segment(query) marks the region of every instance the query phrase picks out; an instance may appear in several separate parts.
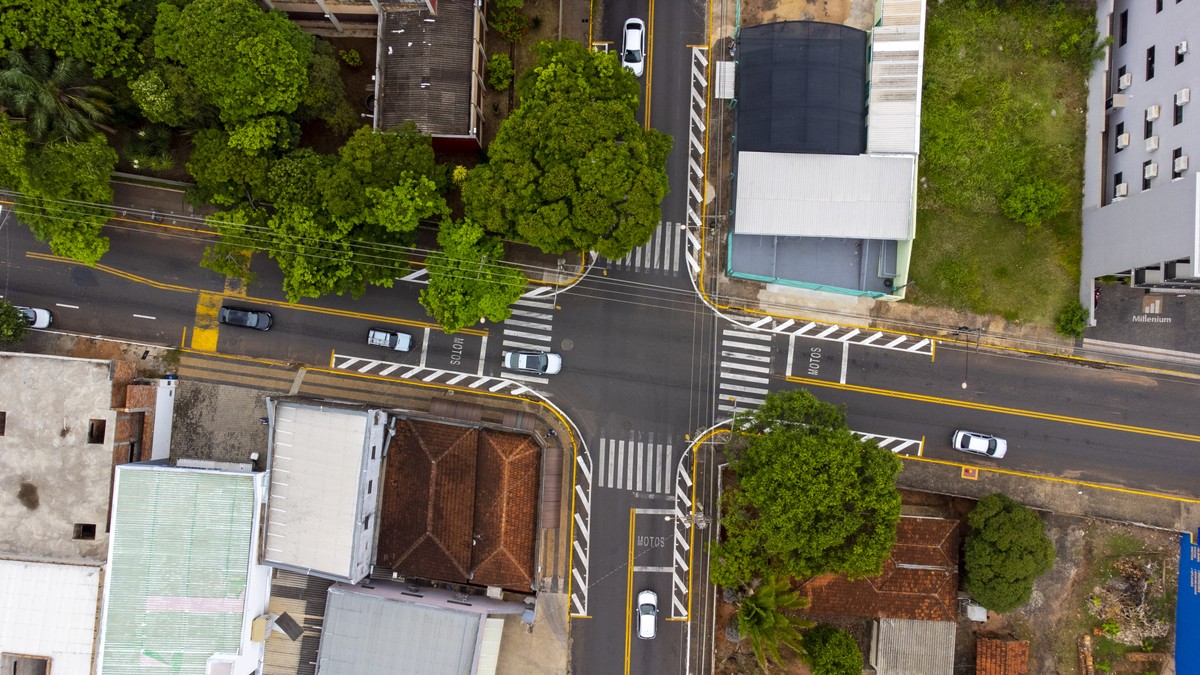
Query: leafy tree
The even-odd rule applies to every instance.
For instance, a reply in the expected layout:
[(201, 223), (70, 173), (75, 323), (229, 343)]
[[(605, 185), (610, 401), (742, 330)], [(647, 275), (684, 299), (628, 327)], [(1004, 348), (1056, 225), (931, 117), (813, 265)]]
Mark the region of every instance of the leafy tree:
[(482, 227), (468, 220), (454, 222), (448, 220), (443, 222), (438, 234), (439, 250), (426, 259), (430, 285), (421, 292), (419, 300), (433, 318), (449, 333), (477, 323), (481, 318), (500, 323), (511, 315), (510, 305), (520, 298), (527, 281), (523, 273), (515, 268), (503, 264), (503, 243), (487, 236)]
[(320, 154), (309, 148), (301, 148), (288, 154), (271, 164), (267, 177), (266, 198), (274, 203), (287, 203), (304, 205), (314, 209), (320, 208), (323, 203), (322, 195), (318, 186), (321, 173), (335, 164), (338, 160), (332, 156)]
[(1061, 309), (1056, 318), (1055, 328), (1060, 335), (1077, 339), (1082, 337), (1090, 317), (1088, 310), (1079, 301), (1073, 301)]
[(66, 58), (92, 64), (99, 75), (113, 74), (122, 75), (141, 62), (135, 46), (143, 34), (135, 17), (138, 2), (129, 0), (2, 0), (0, 4), (0, 49), (21, 49), (36, 47), (52, 51)]
[(727, 587), (745, 584), (757, 577), (779, 574), (802, 578), (833, 571), (855, 579), (879, 574), (893, 547), (901, 502), (895, 483), (901, 463), (889, 452), (852, 434), (846, 426), (844, 410), (820, 401), (804, 389), (768, 395), (762, 408), (744, 418), (745, 448), (731, 450), (731, 463), (738, 483), (724, 495), (724, 540), (714, 548), (711, 576), (714, 582)]
[(220, 241), (206, 248), (201, 262), (201, 266), (223, 275), (238, 278), (247, 283), (253, 283), (257, 277), (251, 270), (251, 259), (254, 252), (262, 248), (265, 238), (267, 216), (264, 210), (245, 205), (239, 205), (233, 209), (206, 217), (206, 224), (219, 233)]
[(523, 39), (531, 24), (530, 19), (518, 8), (497, 6), (492, 9), (489, 26), (508, 42), (514, 44), (518, 43)]
[(488, 60), (486, 69), (488, 86), (497, 91), (503, 91), (508, 89), (512, 82), (514, 75), (514, 70), (511, 58), (508, 54), (500, 53), (491, 55)]
[(1036, 512), (1017, 503), (1004, 494), (991, 494), (980, 501), (967, 517), (971, 530), (964, 546), (965, 587), (978, 603), (997, 613), (1007, 612), (1026, 604), (1032, 593), (1034, 581), (1052, 567), (1055, 557), (1053, 544), (1044, 532), (1044, 524)]
[(368, 187), (387, 190), (415, 177), (425, 176), (440, 186), (444, 179), (442, 171), (436, 162), (429, 137), (419, 133), (413, 123), (409, 122), (399, 128), (378, 134), (368, 127), (359, 128), (339, 151), (337, 163), (321, 173), (318, 183), (323, 194), (326, 207), (333, 218), (357, 223), (376, 223), (376, 205), (367, 192)]
[(109, 248), (109, 240), (100, 233), (110, 215), (110, 209), (100, 205), (110, 205), (113, 197), (109, 179), (117, 162), (117, 152), (109, 147), (104, 135), (96, 134), (80, 143), (55, 142), (29, 153), (29, 168), (27, 179), (17, 205), (18, 219), (27, 224), (38, 239), (47, 243), (56, 255), (71, 258), (87, 264), (95, 264)]
[(107, 101), (108, 91), (91, 82), (90, 68), (82, 62), (67, 58), (55, 59), (51, 53), (41, 49), (31, 49), (28, 56), (18, 51), (11, 51), (6, 58), (6, 65), (0, 72), (0, 106), (25, 118), (28, 131), (35, 142), (44, 143), (64, 140), (74, 142), (89, 138), (98, 128), (112, 134), (115, 130), (105, 125), (111, 110)]
[(154, 51), (156, 58), (180, 65), (193, 86), (218, 109), (221, 120), (228, 124), (238, 124), (259, 116), (293, 113), (304, 98), (314, 40), (278, 11), (264, 12), (251, 0), (196, 0), (181, 8), (168, 4), (160, 5), (154, 33)]
[(24, 336), (28, 328), (28, 323), (20, 311), (10, 302), (6, 300), (0, 300), (0, 344), (7, 345), (18, 343)]
[(147, 119), (153, 122), (195, 130), (206, 128), (216, 119), (216, 110), (190, 82), (182, 67), (168, 63), (160, 62), (129, 83), (131, 96)]
[(782, 666), (780, 647), (786, 647), (797, 653), (803, 653), (800, 630), (811, 626), (811, 623), (786, 612), (805, 609), (810, 603), (796, 591), (792, 590), (788, 579), (769, 575), (761, 584), (742, 600), (737, 612), (737, 624), (740, 635), (750, 639), (752, 650), (762, 669), (766, 671), (768, 658)]
[(834, 626), (823, 624), (804, 632), (802, 644), (806, 654), (805, 660), (811, 668), (813, 675), (861, 675), (863, 667), (863, 658), (862, 653), (854, 639), (848, 632)]
[(231, 206), (245, 202), (252, 202), (263, 197), (267, 184), (267, 175), (271, 165), (270, 158), (248, 154), (230, 145), (228, 135), (221, 130), (209, 129), (195, 134), (193, 138), (193, 152), (186, 168), (196, 183), (190, 196), (195, 201), (206, 202), (223, 206)]
[(462, 188), (466, 215), (495, 233), (525, 241), (551, 254), (570, 250), (593, 250), (615, 260), (649, 240), (661, 219), (661, 202), (668, 189), (665, 166), (672, 139), (658, 131), (643, 129), (636, 121), (638, 86), (635, 76), (620, 66), (615, 55), (591, 51), (575, 41), (549, 42), (536, 46), (537, 64), (517, 81), (522, 105), (500, 125), (496, 140), (489, 146), (489, 161), (471, 170)]
[[(323, 119), (336, 134), (346, 134), (363, 125), (362, 119), (357, 115), (347, 97), (344, 84), (340, 76), (339, 65), (332, 46), (327, 41), (317, 40), (314, 44), (313, 54), (308, 69), (308, 82), (302, 105), (306, 116)], [(358, 51), (350, 50), (356, 55)]]
[(0, 185), (13, 189), (23, 190), (27, 186), (28, 180), (28, 170), (27, 159), (31, 140), (23, 126), (13, 122), (0, 110)]

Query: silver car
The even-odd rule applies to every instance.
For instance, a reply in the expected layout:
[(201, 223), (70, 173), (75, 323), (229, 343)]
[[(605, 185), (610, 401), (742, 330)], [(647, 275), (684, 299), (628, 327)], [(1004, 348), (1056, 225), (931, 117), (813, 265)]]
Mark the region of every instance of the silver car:
[(51, 314), (47, 309), (23, 307), (19, 306), (17, 308), (31, 328), (40, 329), (48, 328), (52, 323), (53, 319)]
[(621, 55), (622, 64), (631, 71), (637, 77), (641, 77), (644, 73), (644, 67), (646, 47), (646, 28), (644, 22), (636, 18), (630, 18), (624, 23)]
[(1005, 439), (990, 435), (964, 430), (956, 430), (951, 438), (954, 449), (961, 451), (998, 459), (1004, 457), (1008, 446)]
[(560, 372), (562, 364), (561, 356), (553, 353), (530, 351), (504, 351), (503, 356), (503, 362), (505, 367), (511, 370), (546, 375), (556, 374)]

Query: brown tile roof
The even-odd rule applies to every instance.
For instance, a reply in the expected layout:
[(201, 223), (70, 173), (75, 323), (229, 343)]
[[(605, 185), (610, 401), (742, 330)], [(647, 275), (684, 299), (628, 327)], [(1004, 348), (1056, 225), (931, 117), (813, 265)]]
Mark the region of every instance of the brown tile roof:
[(958, 583), (958, 521), (933, 518), (902, 517), (897, 527), (897, 537), (892, 556), (885, 562), (881, 576), (851, 582), (839, 575), (829, 574), (810, 579), (802, 586), (802, 592), (811, 600), (811, 612), (858, 616), (924, 620), (955, 621)]
[(980, 637), (977, 642), (977, 650), (976, 671), (977, 675), (1027, 675), (1028, 671), (1030, 645), (1028, 641), (1003, 640)]
[(541, 448), (528, 436), (412, 420), (399, 421), (386, 463), (377, 563), (401, 574), (451, 582), (494, 586), (527, 591), (534, 580), (534, 557)]

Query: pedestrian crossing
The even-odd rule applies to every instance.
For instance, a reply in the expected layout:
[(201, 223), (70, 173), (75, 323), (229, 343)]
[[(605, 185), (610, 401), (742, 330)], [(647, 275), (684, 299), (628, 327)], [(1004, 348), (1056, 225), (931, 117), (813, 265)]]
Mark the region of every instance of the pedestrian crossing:
[[(548, 352), (553, 351), (551, 343), (553, 311), (555, 307), (553, 298), (540, 298), (522, 297), (516, 301), (512, 307), (512, 316), (503, 323), (502, 346), (504, 351), (522, 350)], [(502, 368), (502, 377), (514, 380), (539, 384), (547, 384), (549, 379), (536, 375)]]
[(722, 332), (720, 343), (718, 411), (730, 413), (752, 409), (762, 404), (768, 392), (773, 354), (773, 334), (763, 332), (742, 330), (726, 327)]
[(674, 489), (673, 447), (670, 441), (656, 440), (653, 433), (640, 434), (631, 431), (628, 438), (614, 439), (601, 436), (596, 462), (592, 470), (596, 486), (614, 489), (662, 494), (672, 494)]
[(685, 248), (685, 235), (683, 223), (661, 222), (648, 243), (632, 251), (622, 259), (607, 262), (615, 269), (647, 273), (669, 274), (677, 277), (684, 266), (683, 259)]

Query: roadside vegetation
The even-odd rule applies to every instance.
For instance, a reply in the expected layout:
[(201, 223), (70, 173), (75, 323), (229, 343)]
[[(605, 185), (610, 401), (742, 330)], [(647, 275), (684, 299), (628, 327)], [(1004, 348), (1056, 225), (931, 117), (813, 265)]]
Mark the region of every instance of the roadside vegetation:
[(971, 529), (964, 546), (965, 588), (979, 604), (997, 613), (1009, 612), (1025, 604), (1031, 597), (1036, 579), (1051, 569), (1055, 556), (1053, 544), (1044, 532), (1044, 524), (1036, 511), (1019, 504), (1003, 494), (993, 494), (981, 499), (966, 518)]
[(916, 283), (915, 302), (999, 315), (1009, 320), (1052, 325), (1063, 308), (1076, 302), (1081, 251), (1081, 196), (1087, 77), (1099, 52), (1091, 5), (1038, 2), (1031, 0), (948, 0), (928, 6), (923, 102), (917, 233), (910, 276)]
[[(509, 46), (488, 60), (486, 79), (495, 90), (507, 90), (510, 103), (487, 156), (450, 165), (436, 156), (430, 139), (410, 124), (381, 133), (373, 132), (350, 102), (343, 77), (366, 66), (357, 49), (340, 49), (251, 0), (196, 0), (160, 4), (135, 0), (33, 0), (7, 13), (0, 27), (0, 188), (13, 192), (18, 217), (58, 255), (95, 265), (109, 248), (102, 230), (112, 214), (111, 178), (117, 167), (153, 175), (186, 170), (191, 204), (219, 209), (206, 222), (221, 236), (198, 263), (217, 272), (253, 283), (255, 262), (267, 256), (278, 265), (289, 302), (345, 292), (357, 297), (371, 285), (389, 287), (413, 265), (427, 265), (432, 283), (420, 297), (429, 314), (450, 332), (484, 319), (502, 321), (527, 281), (524, 274), (504, 262), (504, 240), (529, 244), (549, 254), (593, 249), (617, 259), (647, 241), (660, 219), (659, 205), (667, 190), (666, 158), (671, 138), (637, 124), (638, 80), (611, 56), (572, 42), (524, 42), (543, 25), (541, 0), (502, 0), (491, 5), (491, 27)], [(446, 228), (427, 248), (417, 247), (419, 226)]]

